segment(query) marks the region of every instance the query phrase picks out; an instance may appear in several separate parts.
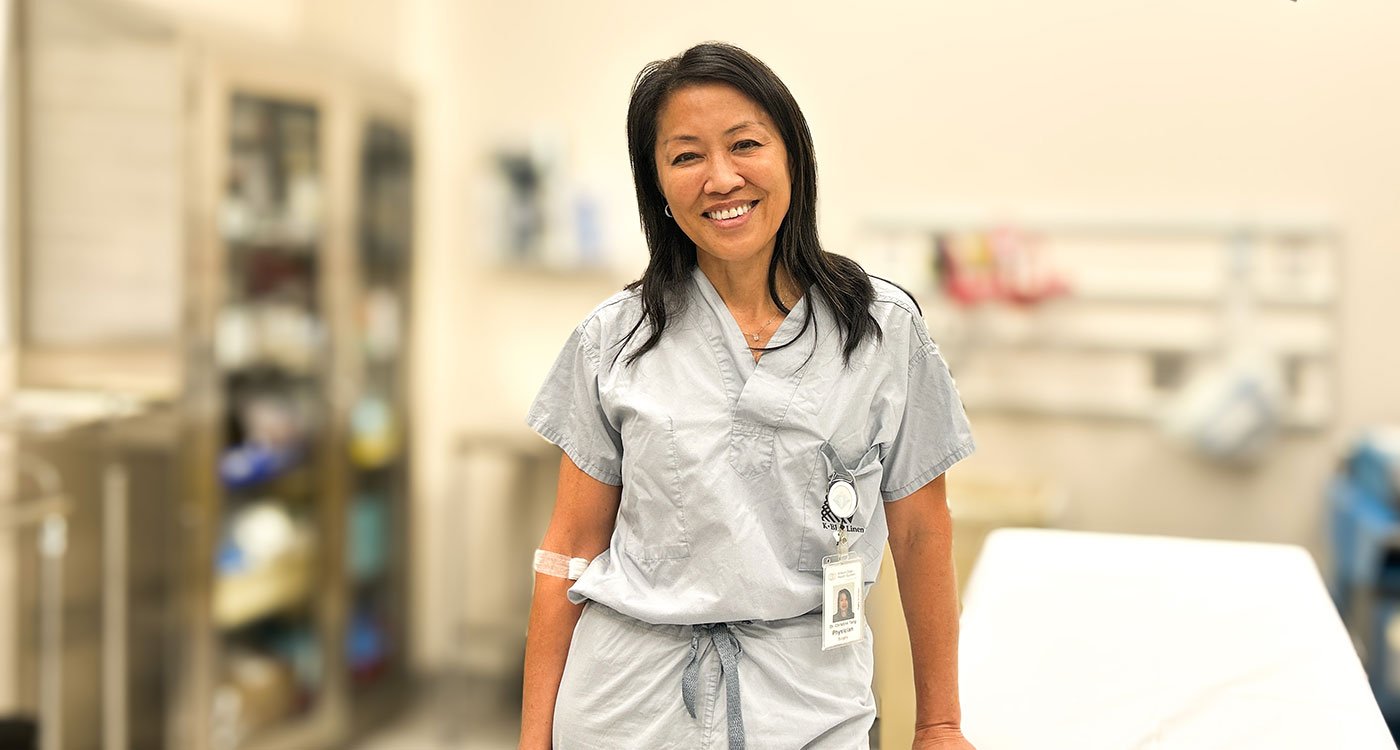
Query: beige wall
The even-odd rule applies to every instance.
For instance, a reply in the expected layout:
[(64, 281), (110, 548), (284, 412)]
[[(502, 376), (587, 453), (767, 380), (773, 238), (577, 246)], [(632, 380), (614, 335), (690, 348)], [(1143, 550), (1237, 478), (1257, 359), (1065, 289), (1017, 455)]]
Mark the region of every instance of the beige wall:
[[(822, 180), (821, 221), (829, 250), (853, 248), (862, 216), (889, 206), (948, 205), (1001, 209), (1213, 215), (1238, 211), (1332, 216), (1347, 234), (1337, 426), (1326, 434), (1289, 438), (1257, 472), (1228, 472), (1204, 465), (1167, 445), (1149, 426), (1019, 420), (973, 415), (982, 450), (972, 465), (988, 472), (1054, 473), (1072, 499), (1065, 522), (1074, 527), (1302, 542), (1319, 551), (1320, 488), (1338, 448), (1359, 425), (1400, 418), (1400, 389), (1393, 387), (1400, 351), (1388, 342), (1400, 269), (1400, 216), (1395, 210), (1400, 166), (1400, 51), (1390, 41), (1400, 8), (1388, 0), (1129, 3), (1101, 0), (904, 3), (765, 3), (724, 10), (631, 1), (585, 4), (529, 0), (506, 4), (426, 0), (293, 3), (143, 0), (274, 36), (315, 41), (398, 70), (420, 86), (420, 275), (416, 298), (418, 352), (416, 633), (419, 662), (434, 665), (451, 653), (449, 603), (460, 575), (494, 553), (454, 546), (459, 530), (442, 526), (452, 502), (467, 502), (452, 481), (451, 436), (463, 430), (519, 431), (530, 398), (567, 332), (595, 302), (640, 271), (643, 256), (622, 132), (628, 86), (642, 64), (709, 37), (734, 41), (761, 56), (784, 78), (802, 103), (816, 137)], [(537, 278), (488, 269), (475, 211), (491, 139), (544, 126), (572, 145), (570, 167), (601, 190), (617, 275)]]
[[(433, 242), (451, 245), (453, 265), (430, 281), (444, 317), (422, 332), (450, 383), (429, 445), (459, 426), (518, 430), (529, 400), (568, 331), (596, 301), (642, 267), (623, 129), (628, 85), (642, 64), (709, 37), (733, 41), (761, 56), (788, 82), (812, 122), (822, 175), (821, 224), (829, 250), (854, 247), (861, 217), (885, 207), (932, 205), (1011, 210), (1180, 215), (1246, 213), (1331, 217), (1347, 233), (1337, 423), (1329, 432), (1288, 437), (1259, 470), (1242, 472), (1209, 466), (1169, 445), (1151, 426), (973, 416), (982, 449), (967, 471), (1054, 476), (1066, 487), (1070, 504), (1063, 523), (1080, 528), (1299, 542), (1321, 554), (1321, 489), (1338, 449), (1360, 425), (1400, 418), (1400, 390), (1392, 386), (1400, 354), (1385, 343), (1398, 308), (1392, 288), (1400, 273), (1400, 216), (1394, 210), (1400, 184), (1400, 53), (1388, 40), (1400, 8), (1386, 0), (1333, 4), (1273, 0), (1241, 3), (1004, 2), (954, 3), (765, 3), (722, 12), (638, 2), (479, 4), (449, 20), (449, 4), (423, 1), (418, 10), (445, 22), (425, 25), (442, 50), (444, 87), (428, 89), (433, 126), (483, 136), (544, 125), (560, 127), (574, 146), (572, 167), (604, 187), (619, 278), (533, 281), (472, 266), (481, 251), (465, 219), (438, 216)], [(464, 197), (482, 172), (483, 140), (438, 141), (442, 188)]]
[[(622, 130), (628, 83), (642, 63), (708, 37), (734, 40), (765, 58), (789, 83), (812, 121), (822, 174), (822, 224), (829, 250), (850, 247), (862, 216), (887, 206), (948, 205), (1011, 209), (1174, 214), (1246, 212), (1332, 216), (1347, 233), (1341, 420), (1343, 428), (1400, 415), (1400, 389), (1385, 387), (1398, 357), (1392, 348), (1356, 346), (1359, 342), (1384, 339), (1392, 279), (1400, 278), (1400, 256), (1386, 251), (1400, 240), (1400, 219), (1394, 212), (1400, 156), (1400, 53), (1385, 41), (1400, 9), (1382, 0), (1342, 6), (1284, 2), (1151, 4), (1080, 0), (1052, 5), (1033, 3), (864, 4), (856, 14), (846, 4), (767, 4), (745, 9), (743, 21), (659, 12), (649, 3), (612, 3), (603, 8), (534, 2), (478, 7), (458, 30), (456, 80), (471, 81), (473, 95), (434, 91), (488, 131), (546, 122), (566, 127), (579, 165), (610, 188), (616, 245), (630, 275), (639, 270), (638, 237)], [(464, 320), (533, 315), (539, 347), (521, 345), (516, 327), (482, 326), (482, 339), (469, 355), (476, 362), (484, 350), (531, 357), (495, 358), (500, 368), (472, 368), (487, 391), (504, 395), (485, 409), (468, 405), (467, 388), (458, 414), (464, 422), (516, 422), (532, 391), (523, 374), (541, 374), (566, 332), (594, 299), (586, 295), (551, 305), (559, 317), (546, 321), (537, 298), (522, 299), (509, 284), (497, 294), (458, 297)], [(477, 154), (465, 153), (460, 168), (470, 172)]]
[[(472, 92), (436, 91), (483, 134), (557, 124), (574, 144), (572, 167), (604, 187), (620, 278), (638, 274), (642, 256), (622, 129), (628, 86), (641, 64), (710, 37), (739, 43), (764, 59), (787, 81), (812, 123), (821, 171), (821, 222), (828, 249), (843, 253), (856, 246), (862, 217), (887, 207), (954, 206), (1009, 211), (1189, 215), (1330, 216), (1346, 233), (1336, 423), (1329, 431), (1287, 436), (1256, 471), (1227, 470), (1201, 462), (1164, 440), (1152, 425), (972, 416), (982, 451), (957, 473), (1051, 479), (1064, 488), (1068, 504), (1061, 523), (1075, 528), (1303, 543), (1324, 557), (1321, 489), (1339, 449), (1358, 426), (1400, 418), (1396, 347), (1384, 346), (1400, 307), (1392, 290), (1400, 275), (1400, 178), (1400, 52), (1387, 40), (1400, 18), (1400, 6), (1381, 0), (1342, 4), (1276, 1), (1155, 3), (1114, 2), (764, 3), (734, 9), (664, 8), (652, 3), (565, 4), (531, 1), (480, 5), (454, 30), (437, 30), (458, 40), (451, 58)], [(600, 279), (537, 282), (480, 271), (450, 282), (469, 292), (453, 297), (451, 315), (478, 335), (444, 360), (458, 373), (454, 425), (515, 429), (566, 332), (610, 289)], [(885, 618), (881, 680), (908, 680), (898, 618)], [(900, 747), (901, 690), (885, 690), (886, 740)], [(463, 172), (478, 174), (480, 151), (454, 151)], [(497, 552), (482, 548), (464, 564), (480, 569)], [(480, 253), (465, 233), (453, 245)], [(430, 655), (440, 640), (421, 644)]]

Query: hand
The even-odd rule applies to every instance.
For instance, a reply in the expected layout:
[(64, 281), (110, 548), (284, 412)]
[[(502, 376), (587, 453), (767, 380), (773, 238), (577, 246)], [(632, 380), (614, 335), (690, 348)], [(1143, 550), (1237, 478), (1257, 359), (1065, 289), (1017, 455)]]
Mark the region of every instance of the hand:
[(955, 725), (932, 725), (924, 727), (917, 728), (914, 737), (911, 750), (975, 750), (974, 746), (964, 737), (959, 726)]

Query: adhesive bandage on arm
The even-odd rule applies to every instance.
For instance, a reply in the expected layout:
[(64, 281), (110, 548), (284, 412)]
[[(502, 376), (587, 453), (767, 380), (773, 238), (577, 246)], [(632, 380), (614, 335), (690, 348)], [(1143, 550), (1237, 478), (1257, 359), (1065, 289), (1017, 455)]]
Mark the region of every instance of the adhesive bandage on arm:
[(572, 580), (577, 580), (583, 573), (591, 561), (583, 558), (570, 558), (560, 554), (537, 548), (534, 555), (534, 570), (545, 575)]

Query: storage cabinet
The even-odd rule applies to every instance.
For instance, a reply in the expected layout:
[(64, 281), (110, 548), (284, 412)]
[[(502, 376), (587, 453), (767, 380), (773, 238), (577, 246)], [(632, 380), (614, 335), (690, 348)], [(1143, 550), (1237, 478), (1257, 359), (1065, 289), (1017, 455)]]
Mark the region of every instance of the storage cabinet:
[[(175, 523), (170, 627), (168, 747), (216, 750), (327, 747), (392, 705), (407, 675), (408, 377), (412, 251), (413, 103), (404, 86), (333, 59), (172, 25), (161, 19), (70, 0), (26, 7), (25, 118), (24, 149), (24, 243), (21, 379), (26, 386), (133, 391), (171, 406), (179, 429), (168, 448), (178, 475), (164, 504)], [(112, 218), (123, 231), (91, 231), (91, 211), (110, 214), (112, 202), (127, 209)], [(126, 179), (149, 187), (144, 200), (119, 193)], [(94, 179), (117, 194), (91, 190)]]

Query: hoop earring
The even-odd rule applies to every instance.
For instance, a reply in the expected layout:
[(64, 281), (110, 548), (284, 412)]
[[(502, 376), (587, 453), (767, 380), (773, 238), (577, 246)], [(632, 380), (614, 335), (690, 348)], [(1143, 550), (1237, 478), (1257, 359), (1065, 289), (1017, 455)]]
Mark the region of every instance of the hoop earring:
[(668, 203), (664, 208), (664, 212), (667, 217), (674, 218)]

